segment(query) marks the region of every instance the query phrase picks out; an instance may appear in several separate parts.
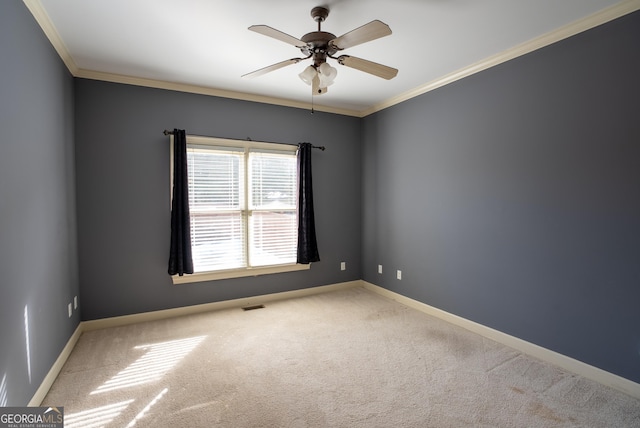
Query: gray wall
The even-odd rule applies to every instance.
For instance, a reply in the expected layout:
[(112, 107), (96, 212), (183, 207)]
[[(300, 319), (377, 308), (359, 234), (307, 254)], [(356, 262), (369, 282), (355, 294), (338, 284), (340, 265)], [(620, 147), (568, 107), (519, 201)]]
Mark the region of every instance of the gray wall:
[[(360, 279), (361, 197), (360, 119), (337, 115), (249, 102), (81, 79), (76, 79), (76, 140), (80, 279), (83, 304), (82, 319), (88, 320), (285, 291)], [(296, 144), (303, 141), (326, 146), (326, 151), (315, 150), (312, 156), (317, 235), (321, 261), (313, 264), (309, 271), (218, 281), (173, 285), (167, 273), (170, 225), (169, 139), (161, 131), (175, 128), (185, 129), (189, 134)], [(347, 262), (347, 271), (340, 271), (340, 261)]]
[[(640, 13), (636, 13), (362, 119), (240, 101), (79, 79), (73, 80), (22, 2), (0, 2), (0, 147), (0, 271), (0, 383), (4, 378), (8, 405), (27, 404), (80, 321), (77, 311), (68, 319), (67, 304), (79, 294), (82, 319), (88, 320), (362, 279), (640, 382), (640, 286), (640, 203), (637, 190), (640, 179), (640, 124), (637, 101), (640, 97)], [(328, 147), (326, 152), (315, 151), (313, 163), (318, 236), (322, 261), (305, 272), (173, 286), (166, 273), (169, 227), (169, 147), (163, 128), (184, 128), (192, 134), (292, 143), (307, 141)], [(28, 308), (30, 361), (27, 360), (24, 307)], [(403, 280), (395, 280), (395, 269), (403, 270)], [(339, 271), (339, 261), (347, 261), (347, 271)], [(376, 274), (377, 264), (384, 264), (384, 274)]]
[[(640, 13), (638, 12), (421, 96), (363, 119), (363, 279), (373, 283), (640, 383), (640, 109)], [(395, 279), (396, 269), (402, 269), (402, 281)], [(383, 275), (376, 274), (377, 264), (383, 264)]]
[[(7, 402), (0, 405), (27, 405), (79, 323), (79, 311), (68, 318), (67, 306), (79, 292), (77, 269), (73, 145), (73, 79), (24, 4), (18, 1), (1, 1), (0, 6), (0, 197), (0, 343), (0, 384), (4, 379)], [(25, 306), (29, 321), (25, 324)], [(27, 359), (27, 335), (30, 355)]]

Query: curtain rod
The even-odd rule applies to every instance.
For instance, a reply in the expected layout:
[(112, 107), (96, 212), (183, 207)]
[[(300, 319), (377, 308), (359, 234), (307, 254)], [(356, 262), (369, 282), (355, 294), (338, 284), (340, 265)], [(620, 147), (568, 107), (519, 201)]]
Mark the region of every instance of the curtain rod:
[[(325, 151), (325, 146), (316, 146), (312, 145), (311, 147), (315, 149), (319, 149), (320, 150)], [(254, 141), (249, 138), (246, 139), (248, 140), (243, 140), (231, 138), (223, 138), (225, 139), (239, 141)], [(164, 135), (173, 135), (173, 131), (170, 131), (165, 129), (163, 132)], [(298, 146), (296, 145), (298, 144), (281, 143), (273, 143), (276, 144), (282, 144)], [(210, 137), (213, 138), (221, 138), (222, 140), (222, 137)]]

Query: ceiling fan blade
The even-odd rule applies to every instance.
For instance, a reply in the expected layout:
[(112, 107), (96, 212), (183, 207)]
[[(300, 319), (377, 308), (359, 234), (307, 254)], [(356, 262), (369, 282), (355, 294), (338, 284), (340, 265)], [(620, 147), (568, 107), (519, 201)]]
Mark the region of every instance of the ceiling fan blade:
[(290, 35), (265, 25), (253, 25), (248, 28), (249, 30), (268, 36), (300, 48), (306, 47), (307, 45), (305, 42)]
[(390, 27), (386, 24), (378, 20), (374, 20), (341, 36), (334, 39), (328, 42), (333, 46), (339, 50), (342, 50), (348, 48), (370, 41), (392, 34)]
[(246, 78), (250, 78), (257, 77), (284, 67), (290, 65), (295, 64), (305, 58), (292, 58), (260, 69), (246, 74), (240, 77)]
[(338, 62), (342, 65), (362, 71), (388, 80), (392, 79), (397, 75), (398, 71), (397, 69), (373, 62), (348, 55), (343, 55), (337, 58)]

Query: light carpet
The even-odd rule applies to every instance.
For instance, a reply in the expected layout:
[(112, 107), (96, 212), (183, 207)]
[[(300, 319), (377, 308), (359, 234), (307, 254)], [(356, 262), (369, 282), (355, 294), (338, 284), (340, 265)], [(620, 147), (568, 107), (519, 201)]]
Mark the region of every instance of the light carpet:
[(238, 308), (87, 332), (82, 335), (42, 405), (64, 406), (66, 427), (373, 427), (640, 427), (640, 400), (570, 373), (359, 287), (312, 296), (266, 303), (264, 308), (245, 311)]

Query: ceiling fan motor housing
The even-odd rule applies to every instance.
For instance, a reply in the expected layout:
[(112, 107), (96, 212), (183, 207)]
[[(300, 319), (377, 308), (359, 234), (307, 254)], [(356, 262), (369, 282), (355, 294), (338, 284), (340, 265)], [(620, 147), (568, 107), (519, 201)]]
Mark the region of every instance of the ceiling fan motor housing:
[(334, 34), (322, 31), (315, 31), (304, 35), (304, 36), (300, 39), (308, 45), (300, 49), (304, 55), (313, 55), (314, 65), (318, 66), (325, 62), (326, 62), (327, 56), (333, 55), (338, 50), (328, 43), (337, 37)]
[(337, 37), (334, 34), (322, 31), (321, 30), (321, 24), (327, 17), (329, 13), (329, 9), (320, 6), (312, 8), (311, 12), (311, 16), (318, 25), (318, 30), (314, 32), (308, 33), (300, 39), (308, 45), (305, 47), (301, 48), (302, 53), (307, 56), (312, 55), (314, 62), (314, 66), (317, 67), (326, 62), (327, 57), (332, 55), (338, 50), (329, 43), (329, 42)]

